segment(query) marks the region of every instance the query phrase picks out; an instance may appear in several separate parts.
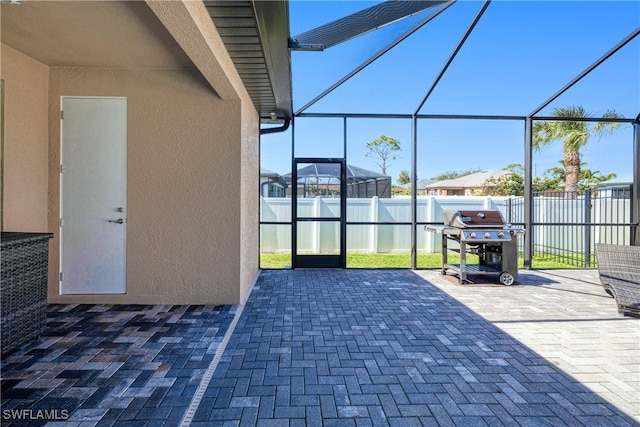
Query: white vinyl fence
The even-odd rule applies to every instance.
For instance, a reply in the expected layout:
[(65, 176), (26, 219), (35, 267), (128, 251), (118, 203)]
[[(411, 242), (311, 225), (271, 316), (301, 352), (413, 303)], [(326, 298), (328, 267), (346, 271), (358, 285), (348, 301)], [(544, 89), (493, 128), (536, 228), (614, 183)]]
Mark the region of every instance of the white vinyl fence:
[[(374, 197), (368, 199), (360, 198), (347, 200), (347, 222), (396, 222), (410, 224), (376, 225), (347, 225), (347, 250), (355, 252), (386, 253), (411, 251), (411, 205), (410, 198), (382, 198)], [(510, 197), (420, 197), (417, 201), (417, 221), (422, 222), (442, 222), (442, 209), (500, 209), (506, 218)], [(339, 223), (307, 222), (300, 224), (298, 232), (298, 248), (302, 251), (337, 251), (339, 243)], [(286, 252), (291, 250), (291, 227), (287, 225), (277, 225), (269, 224), (261, 226), (261, 251), (266, 253), (273, 252)], [(298, 199), (299, 216), (313, 217), (335, 215), (339, 213), (339, 198), (318, 198)], [(287, 198), (261, 198), (261, 222), (287, 222), (291, 220), (291, 200)], [(419, 251), (435, 252), (440, 250), (440, 238), (419, 228), (417, 243)]]
[[(586, 245), (591, 249), (596, 242), (629, 244), (630, 233), (628, 225), (592, 225), (586, 228), (584, 224), (630, 224), (630, 199), (605, 198), (585, 200), (581, 198), (566, 199), (555, 197), (535, 197), (533, 205), (534, 213), (534, 223), (545, 224), (534, 227), (533, 240), (536, 250), (551, 253), (558, 251), (568, 251), (574, 253), (583, 253)], [(409, 252), (411, 248), (411, 202), (409, 197), (385, 198), (347, 198), (347, 222), (394, 222), (406, 224), (347, 225), (347, 250), (351, 252), (384, 253)], [(523, 197), (451, 196), (434, 197), (422, 196), (417, 198), (417, 222), (441, 223), (443, 209), (486, 209), (499, 210), (507, 222), (523, 224)], [(321, 252), (337, 251), (339, 247), (339, 223), (315, 222), (300, 223), (298, 231), (298, 247), (300, 251)], [(287, 224), (261, 224), (261, 253), (291, 252), (291, 226)], [(298, 199), (299, 216), (314, 217), (337, 215), (339, 211), (339, 199), (317, 197)], [(268, 198), (262, 197), (261, 202), (261, 222), (291, 222), (291, 198)], [(424, 231), (424, 226), (417, 226), (417, 251), (422, 252), (439, 252), (441, 247), (441, 236)], [(591, 207), (587, 213), (587, 204)]]

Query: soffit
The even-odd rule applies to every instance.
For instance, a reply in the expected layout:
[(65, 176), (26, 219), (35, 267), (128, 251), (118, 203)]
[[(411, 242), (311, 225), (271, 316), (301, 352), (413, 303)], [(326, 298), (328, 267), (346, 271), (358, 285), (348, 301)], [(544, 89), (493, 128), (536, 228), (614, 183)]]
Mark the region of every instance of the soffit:
[(269, 118), (272, 112), (280, 118), (290, 118), (292, 114), (290, 53), (288, 47), (289, 29), (288, 2), (284, 0), (264, 1), (221, 0), (204, 0), (205, 5), (261, 118)]

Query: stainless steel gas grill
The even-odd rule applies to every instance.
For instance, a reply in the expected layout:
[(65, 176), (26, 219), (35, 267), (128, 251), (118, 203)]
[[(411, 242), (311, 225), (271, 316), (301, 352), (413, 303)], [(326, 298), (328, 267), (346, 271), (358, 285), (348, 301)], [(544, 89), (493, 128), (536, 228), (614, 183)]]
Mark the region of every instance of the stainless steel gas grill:
[[(512, 285), (518, 276), (518, 249), (517, 236), (524, 233), (524, 229), (513, 227), (505, 223), (501, 213), (495, 210), (443, 210), (444, 225), (425, 225), (425, 230), (442, 235), (442, 274), (446, 274), (449, 269), (458, 274), (460, 284), (466, 283), (468, 274), (483, 275), (489, 274), (498, 275), (500, 283), (504, 285)], [(458, 252), (460, 256), (460, 264), (448, 264), (448, 251)], [(478, 264), (467, 264), (467, 253), (477, 254), (478, 258)], [(457, 242), (458, 248), (448, 245), (450, 240)]]

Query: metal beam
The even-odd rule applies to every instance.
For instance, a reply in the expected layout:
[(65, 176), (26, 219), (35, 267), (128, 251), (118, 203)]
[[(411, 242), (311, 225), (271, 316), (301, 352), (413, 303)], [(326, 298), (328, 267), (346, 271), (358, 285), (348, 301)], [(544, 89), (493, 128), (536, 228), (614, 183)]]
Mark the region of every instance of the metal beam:
[[(512, 121), (523, 121), (528, 118), (524, 116), (495, 115), (453, 114), (418, 114), (414, 115), (419, 119), (442, 119), (465, 120), (489, 120)], [(414, 114), (380, 113), (298, 113), (295, 117), (338, 118), (346, 117), (349, 118), (380, 118), (409, 119), (413, 118)], [(635, 118), (626, 118), (622, 117), (618, 118), (574, 117), (536, 116), (535, 121), (545, 120), (548, 121), (574, 121), (597, 122), (608, 122), (633, 124), (639, 119)]]
[(304, 111), (323, 98), (351, 78), (368, 66), (383, 55), (433, 19), (453, 4), (455, 0), (443, 5), (436, 11), (419, 22), (404, 33), (368, 59), (362, 63), (353, 70), (324, 91), (295, 112), (294, 115), (299, 115)]
[(412, 129), (411, 170), (411, 250), (411, 267), (414, 271), (417, 267), (417, 122), (417, 118), (414, 114), (412, 118), (412, 124), (411, 129)]
[(480, 115), (458, 114), (417, 114), (416, 117), (420, 119), (426, 118), (429, 119), (462, 119), (467, 120), (467, 119), (490, 120), (509, 120), (522, 121), (527, 118), (524, 116), (496, 115)]
[(608, 118), (604, 117), (600, 118), (588, 117), (568, 117), (546, 116), (536, 116), (535, 119), (537, 121), (556, 121), (579, 122), (594, 122), (617, 123), (634, 123), (637, 119), (620, 117), (616, 118)]
[(532, 174), (533, 166), (533, 120), (529, 116), (525, 121), (525, 134), (524, 188), (524, 226), (525, 230), (524, 243), (524, 267), (528, 269), (532, 269), (533, 243), (533, 184), (532, 186), (533, 178)]
[(390, 0), (368, 8), (292, 37), (289, 42), (289, 47), (293, 50), (323, 50), (407, 17), (437, 5), (451, 2), (451, 0), (425, 1)]
[(633, 202), (632, 207), (632, 217), (631, 219), (635, 230), (632, 229), (631, 237), (632, 237), (631, 245), (640, 245), (640, 225), (639, 227), (640, 219), (640, 116), (639, 114), (633, 125), (634, 130), (633, 151), (633, 182), (631, 198)]
[(479, 11), (452, 53), (429, 89), (416, 109), (414, 115), (417, 115), (429, 97), (432, 93), (454, 59), (470, 35), (492, 0), (487, 0), (483, 5)]
[(587, 75), (633, 39), (640, 33), (640, 26), (633, 31), (628, 36), (607, 52), (601, 57), (557, 92), (550, 98), (529, 114), (528, 117), (533, 117), (573, 86), (575, 84)]
[(306, 118), (310, 117), (321, 118), (340, 118), (344, 117), (351, 118), (397, 118), (395, 119), (404, 118), (410, 118), (413, 116), (410, 114), (385, 114), (353, 113), (295, 113), (294, 115), (295, 117)]

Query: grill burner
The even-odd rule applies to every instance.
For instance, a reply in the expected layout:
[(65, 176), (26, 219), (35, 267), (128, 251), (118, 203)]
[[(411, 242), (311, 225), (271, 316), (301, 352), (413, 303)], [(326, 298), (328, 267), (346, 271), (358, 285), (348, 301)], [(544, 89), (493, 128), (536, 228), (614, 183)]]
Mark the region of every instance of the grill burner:
[[(517, 259), (517, 236), (524, 233), (524, 229), (512, 227), (506, 224), (500, 212), (493, 210), (442, 210), (444, 226), (430, 225), (425, 226), (426, 231), (442, 234), (442, 274), (446, 274), (447, 270), (452, 270), (458, 274), (460, 284), (467, 281), (467, 274), (498, 274), (500, 282), (505, 285), (511, 285), (518, 276)], [(448, 264), (448, 258), (449, 250), (460, 253), (460, 264)], [(467, 253), (477, 254), (480, 262), (476, 265), (466, 263), (466, 259)], [(448, 248), (448, 240), (452, 240), (458, 243), (460, 249)]]

